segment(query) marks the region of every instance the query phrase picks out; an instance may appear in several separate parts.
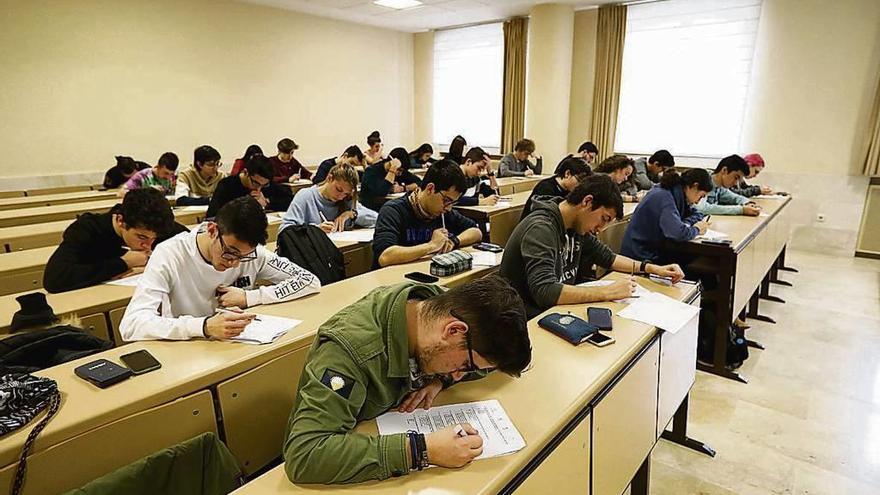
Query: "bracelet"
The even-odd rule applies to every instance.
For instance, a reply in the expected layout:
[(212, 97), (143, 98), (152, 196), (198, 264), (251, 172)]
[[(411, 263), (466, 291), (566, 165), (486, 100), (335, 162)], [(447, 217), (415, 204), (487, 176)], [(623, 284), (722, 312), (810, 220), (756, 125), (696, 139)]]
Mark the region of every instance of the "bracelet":
[(411, 463), (410, 464), (410, 470), (417, 470), (419, 465), (418, 460), (418, 454), (416, 440), (415, 441), (416, 432), (411, 430), (406, 433), (407, 437), (407, 441), (410, 454)]
[(416, 443), (418, 450), (419, 454), (418, 461), (418, 470), (420, 471), (428, 467), (429, 467), (428, 455), (425, 436), (424, 434), (416, 433), (415, 435)]
[(642, 274), (646, 274), (646, 268), (648, 264), (648, 261), (642, 261), (640, 266), (639, 273)]

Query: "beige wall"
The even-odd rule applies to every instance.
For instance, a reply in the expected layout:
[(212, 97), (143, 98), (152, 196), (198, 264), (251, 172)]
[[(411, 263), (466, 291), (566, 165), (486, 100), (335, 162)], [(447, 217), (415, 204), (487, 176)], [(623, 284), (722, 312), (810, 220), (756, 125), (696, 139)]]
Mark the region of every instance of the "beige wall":
[(567, 151), (572, 62), (572, 47), (574, 24), (574, 11), (570, 5), (542, 4), (532, 8), (529, 22), (528, 55), (525, 131), (526, 137), (533, 139), (537, 145), (537, 153), (545, 156), (551, 168)]
[(413, 105), (414, 119), (413, 146), (426, 142), (433, 143), (433, 61), (434, 31), (414, 34), (414, 41), (413, 59), (414, 67), (414, 101)]
[(574, 29), (571, 80), (571, 89), (568, 136), (568, 150), (573, 153), (582, 142), (592, 140), (591, 131), (591, 116), (593, 105), (593, 97), (595, 70), (597, 25), (598, 21), (598, 9), (590, 9), (576, 12), (574, 18)]
[(378, 128), (389, 145), (413, 142), (413, 35), (325, 19), (303, 14), (224, 0), (77, 0), (28, 1), (0, 0), (5, 25), (0, 33), (0, 116), (0, 146), (7, 158), (0, 177), (102, 171), (112, 164), (114, 155), (127, 154), (152, 163), (162, 151), (173, 150), (188, 164), (194, 147), (205, 142), (217, 147), (228, 165), (253, 141), (271, 153), (279, 137), (290, 136), (301, 145), (299, 154), (308, 164), (337, 153), (350, 143), (364, 144), (366, 134)]

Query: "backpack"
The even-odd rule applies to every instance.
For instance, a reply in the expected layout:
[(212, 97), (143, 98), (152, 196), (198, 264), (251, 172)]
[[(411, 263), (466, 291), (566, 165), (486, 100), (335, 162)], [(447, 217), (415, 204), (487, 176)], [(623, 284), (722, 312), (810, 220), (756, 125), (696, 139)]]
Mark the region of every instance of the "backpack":
[(0, 341), (0, 373), (31, 373), (109, 349), (113, 347), (113, 343), (93, 336), (75, 327), (67, 325), (61, 325), (45, 330), (38, 330), (13, 334)]
[[(713, 362), (714, 354), (716, 318), (713, 312), (704, 309), (700, 312), (698, 346), (697, 352), (699, 360), (709, 363)], [(725, 362), (728, 368), (733, 369), (738, 369), (749, 356), (748, 345), (743, 332), (744, 331), (732, 325), (728, 325), (727, 340), (727, 350), (725, 358)]]
[(321, 229), (313, 225), (294, 225), (285, 228), (279, 233), (277, 241), (277, 253), (317, 276), (323, 286), (345, 279), (345, 265), (343, 256), (341, 252)]

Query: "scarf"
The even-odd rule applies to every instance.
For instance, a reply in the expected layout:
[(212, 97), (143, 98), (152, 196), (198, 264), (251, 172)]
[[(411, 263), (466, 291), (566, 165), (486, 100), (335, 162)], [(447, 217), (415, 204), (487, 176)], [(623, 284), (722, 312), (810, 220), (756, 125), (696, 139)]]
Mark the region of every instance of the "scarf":
[(211, 179), (207, 181), (203, 178), (195, 167), (191, 165), (188, 169), (180, 173), (179, 180), (184, 181), (189, 187), (190, 193), (197, 197), (211, 197), (215, 190), (219, 181), (225, 177), (224, 172), (219, 172)]

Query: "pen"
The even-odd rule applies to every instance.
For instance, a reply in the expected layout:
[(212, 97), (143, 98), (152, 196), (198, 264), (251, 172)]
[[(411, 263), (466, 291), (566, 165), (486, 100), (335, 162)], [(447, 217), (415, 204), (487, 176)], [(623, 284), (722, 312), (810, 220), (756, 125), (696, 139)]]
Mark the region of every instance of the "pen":
[(455, 427), (455, 434), (459, 437), (466, 437), (469, 435), (459, 423)]
[[(216, 312), (221, 313), (241, 314), (245, 314), (244, 313), (243, 311), (237, 311), (230, 309), (222, 308), (218, 308), (217, 307)], [(256, 321), (263, 321), (258, 318), (260, 317), (254, 316), (253, 320)]]
[(441, 213), (441, 217), (442, 227), (445, 231), (446, 228), (445, 223), (445, 214)]
[[(323, 213), (324, 212), (319, 211), (319, 215), (323, 222), (326, 223), (331, 223), (326, 217)], [(334, 232), (336, 231), (335, 227), (335, 223), (334, 226), (332, 230)]]

